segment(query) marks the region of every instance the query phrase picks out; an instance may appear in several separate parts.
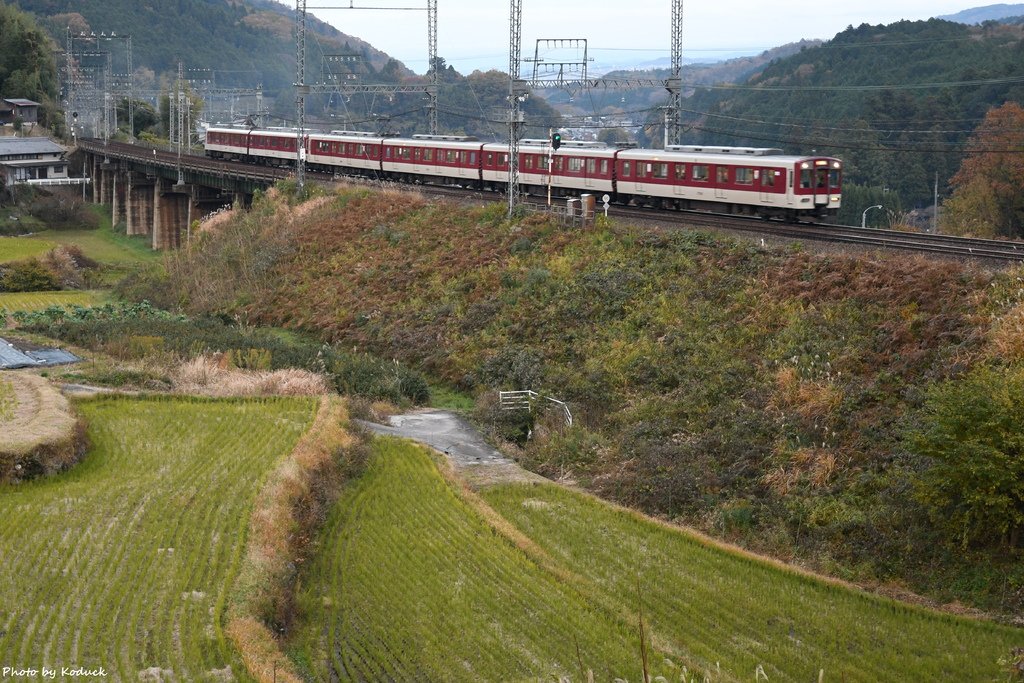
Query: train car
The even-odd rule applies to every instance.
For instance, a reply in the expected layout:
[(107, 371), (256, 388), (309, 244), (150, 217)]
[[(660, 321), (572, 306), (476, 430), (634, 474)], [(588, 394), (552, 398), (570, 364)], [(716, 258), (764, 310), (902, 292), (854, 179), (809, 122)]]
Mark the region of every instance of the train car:
[(392, 177), (415, 182), (444, 181), (464, 185), (479, 186), (481, 178), (481, 154), (484, 144), (473, 137), (417, 135), (410, 139), (384, 139), (381, 171)]
[[(544, 194), (550, 182), (553, 196), (561, 196), (578, 192), (587, 193), (607, 193), (613, 191), (614, 162), (617, 150), (602, 143), (569, 141), (563, 142), (559, 150), (551, 152), (548, 140), (525, 140), (520, 146), (520, 181), (537, 193)], [(552, 167), (548, 168), (549, 153)]]
[(354, 131), (333, 131), (329, 134), (314, 134), (309, 136), (307, 156), (307, 163), (317, 170), (329, 172), (355, 172), (363, 175), (380, 173), (384, 138), (376, 134)]
[(671, 146), (665, 150), (625, 150), (616, 155), (616, 193), (619, 201), (662, 205), (685, 209), (697, 209), (772, 217), (778, 216), (811, 215), (819, 217), (834, 216), (838, 211), (841, 201), (841, 162), (836, 158), (791, 156), (775, 149), (692, 146)]
[[(842, 161), (831, 157), (785, 155), (778, 149), (695, 146), (671, 146), (663, 150), (611, 148), (603, 144), (565, 141), (559, 150), (551, 151), (548, 140), (527, 140), (522, 142), (519, 161), (520, 181), (527, 191), (539, 195), (546, 194), (549, 182), (554, 196), (571, 196), (579, 193), (612, 194), (617, 202), (768, 217), (829, 217), (837, 214), (841, 204)], [(306, 140), (307, 164), (318, 170), (347, 173), (378, 174), (405, 182), (444, 183), (502, 191), (507, 183), (509, 155), (507, 144), (486, 144), (469, 137), (416, 135), (411, 138), (386, 138), (370, 133), (333, 130), (330, 134), (311, 134)], [(210, 128), (207, 135), (206, 155), (275, 165), (293, 165), (296, 155), (296, 133), (290, 129), (260, 129)]]
[(207, 157), (254, 161), (276, 166), (290, 166), (295, 164), (297, 146), (297, 132), (293, 129), (256, 129), (210, 128), (207, 132), (205, 148)]
[(220, 159), (245, 160), (249, 153), (249, 129), (217, 128), (212, 127), (207, 130), (205, 140), (205, 153), (207, 157)]

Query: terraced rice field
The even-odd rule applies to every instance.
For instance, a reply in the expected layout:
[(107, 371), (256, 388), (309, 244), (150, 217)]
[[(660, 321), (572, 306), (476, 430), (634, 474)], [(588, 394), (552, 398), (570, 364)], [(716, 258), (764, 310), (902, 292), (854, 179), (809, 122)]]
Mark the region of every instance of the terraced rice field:
[(0, 293), (0, 314), (18, 311), (33, 311), (42, 310), (51, 306), (68, 306), (73, 305), (90, 306), (100, 303), (103, 298), (102, 293), (93, 291), (55, 291), (49, 292)]
[(291, 646), (296, 660), (313, 681), (345, 680), (500, 681), (548, 679), (552, 675), (570, 675), (579, 680), (576, 641), (586, 665), (605, 681), (618, 675), (636, 681), (640, 675), (637, 626), (589, 601), (556, 576), (541, 569), (522, 552), (500, 536), (445, 483), (425, 449), (392, 439), (375, 439), (373, 457), (365, 475), (347, 490), (335, 507), (320, 541), (319, 553), (303, 580), (300, 609), (305, 626)]
[(650, 674), (671, 681), (819, 681), (835, 681), (1002, 680), (999, 659), (1024, 642), (1024, 631), (917, 609), (815, 579), (707, 544), (684, 533), (555, 485), (504, 485), (484, 491), (482, 505), (453, 490), (420, 447), (378, 438), (367, 475), (349, 488), (335, 508), (319, 543), (319, 553), (303, 577), (299, 606), (302, 625), (288, 650), (310, 680), (395, 680), (482, 681), (584, 679), (580, 669), (593, 669), (597, 680), (642, 680), (637, 613), (642, 608), (648, 635)]
[(10, 262), (40, 256), (55, 247), (56, 243), (38, 238), (26, 237), (0, 237), (0, 263)]
[(0, 490), (0, 665), (19, 667), (104, 667), (109, 680), (231, 680), (248, 680), (239, 659), (221, 631), (224, 606), (239, 565), (255, 494), (271, 468), (288, 452), (313, 420), (315, 401), (294, 399), (224, 400), (107, 397), (79, 402), (78, 407), (88, 421), (91, 447), (85, 461), (65, 474)]
[(557, 486), (503, 486), (483, 494), (489, 504), (561, 564), (586, 578), (600, 598), (612, 600), (635, 594), (638, 579), (654, 638), (674, 652), (685, 653), (691, 668), (722, 672), (723, 679), (754, 680), (759, 666), (769, 680), (816, 681), (823, 668), (826, 681), (983, 681), (1006, 680), (997, 661), (1024, 643), (1024, 631), (927, 611), (809, 578), (709, 546), (682, 533)]

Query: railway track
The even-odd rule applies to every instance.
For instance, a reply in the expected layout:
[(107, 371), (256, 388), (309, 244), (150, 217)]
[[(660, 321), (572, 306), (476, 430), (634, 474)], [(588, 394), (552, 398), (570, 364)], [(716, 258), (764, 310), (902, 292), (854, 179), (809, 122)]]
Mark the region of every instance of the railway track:
[[(614, 205), (611, 214), (614, 218), (678, 227), (682, 225), (721, 229), (775, 237), (847, 244), (870, 248), (899, 250), (977, 260), (1008, 262), (1024, 262), (1024, 242), (1002, 241), (823, 224), (791, 223), (755, 218), (700, 212), (661, 210), (628, 206)], [(204, 156), (186, 155), (180, 159), (183, 168), (272, 182), (294, 176), (292, 168), (259, 166), (247, 163), (208, 159)], [(162, 166), (175, 166), (178, 162), (177, 153), (125, 143), (80, 140), (80, 144), (95, 152), (141, 161), (151, 161)], [(466, 188), (425, 184), (414, 185), (365, 179), (366, 183), (378, 186), (414, 189), (426, 195), (455, 199), (488, 202), (503, 201), (505, 195)], [(307, 177), (320, 182), (359, 180), (346, 176), (308, 172)]]
[[(618, 205), (613, 205), (609, 215), (614, 218), (679, 227), (683, 225), (721, 229), (783, 238), (841, 243), (870, 248), (888, 249), (979, 260), (1007, 262), (1024, 262), (1024, 242), (982, 239), (826, 224), (793, 223), (755, 218), (703, 212), (662, 210)], [(468, 189), (417, 184), (416, 189), (426, 194), (450, 198), (489, 201), (504, 200), (504, 195)]]
[(626, 217), (637, 220), (675, 223), (684, 222), (689, 225), (730, 230), (767, 236), (848, 244), (871, 248), (880, 248), (956, 257), (975, 260), (987, 260), (1007, 262), (1024, 262), (1024, 242), (994, 240), (836, 225), (781, 222), (756, 218), (697, 212), (685, 212), (654, 210), (619, 206), (614, 209), (614, 215), (618, 218)]

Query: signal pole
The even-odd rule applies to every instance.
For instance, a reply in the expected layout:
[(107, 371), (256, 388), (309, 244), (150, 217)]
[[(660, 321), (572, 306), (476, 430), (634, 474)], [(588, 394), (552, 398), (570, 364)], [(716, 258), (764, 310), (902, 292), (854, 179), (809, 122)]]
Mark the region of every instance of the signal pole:
[(307, 4), (306, 0), (296, 0), (296, 26), (297, 60), (295, 88), (296, 92), (297, 135), (296, 146), (296, 178), (298, 190), (301, 196), (305, 183), (305, 152), (304, 148), (305, 126), (305, 96), (309, 90), (305, 82), (306, 34), (306, 12)]

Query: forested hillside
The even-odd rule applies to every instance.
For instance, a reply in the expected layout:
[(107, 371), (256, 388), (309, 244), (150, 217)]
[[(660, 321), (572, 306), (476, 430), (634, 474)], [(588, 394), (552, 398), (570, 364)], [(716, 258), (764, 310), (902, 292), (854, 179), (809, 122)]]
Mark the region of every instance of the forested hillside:
[[(171, 0), (142, 4), (133, 0), (13, 0), (12, 4), (37, 15), (62, 46), (66, 28), (133, 36), (134, 66), (152, 70), (157, 75), (174, 70), (179, 59), (190, 69), (215, 69), (219, 86), (253, 87), (261, 82), (271, 96), (288, 87), (295, 81), (295, 52), (293, 16), (285, 5), (265, 0), (254, 2), (230, 2), (226, 0)], [(350, 51), (363, 53), (370, 63), (382, 68), (389, 58), (357, 38), (347, 36), (321, 22), (311, 20), (310, 27), (317, 39), (309, 41), (309, 63), (320, 65), (320, 51), (340, 50), (347, 44)], [(398, 67), (399, 72), (408, 73), (403, 67)]]
[(55, 102), (58, 92), (58, 83), (56, 67), (52, 54), (50, 41), (32, 17), (0, 2), (0, 97), (33, 99), (42, 105), (41, 120), (44, 124), (50, 122), (56, 110)]
[(989, 109), (1024, 97), (1024, 44), (1021, 26), (987, 24), (978, 28), (939, 20), (902, 22), (886, 26), (863, 25), (845, 30), (828, 43), (772, 64), (736, 89), (701, 89), (687, 103), (688, 143), (782, 146), (794, 151), (828, 153), (846, 159), (846, 182), (899, 191), (907, 204), (929, 204), (937, 173), (941, 192), (960, 165), (967, 140)]

